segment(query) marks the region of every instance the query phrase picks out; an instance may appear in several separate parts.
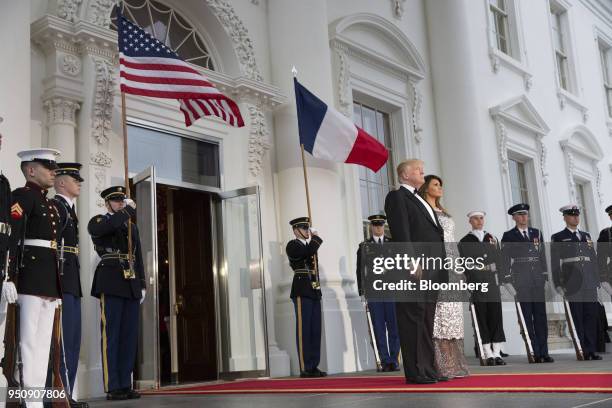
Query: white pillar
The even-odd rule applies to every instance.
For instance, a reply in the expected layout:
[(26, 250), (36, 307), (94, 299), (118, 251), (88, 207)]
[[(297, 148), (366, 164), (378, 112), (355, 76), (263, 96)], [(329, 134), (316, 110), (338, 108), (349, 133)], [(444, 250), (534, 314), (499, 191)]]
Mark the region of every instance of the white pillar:
[[(289, 289), (292, 276), (284, 251), (285, 244), (293, 235), (288, 222), (295, 217), (307, 215), (307, 211), (293, 87), (292, 66), (297, 68), (300, 82), (328, 104), (333, 105), (332, 69), (328, 35), (328, 20), (325, 0), (314, 0), (306, 2), (299, 0), (270, 0), (268, 10), (273, 81), (289, 97), (289, 103), (275, 112), (275, 132), (276, 172), (282, 252), (283, 277), (277, 301), (276, 328), (277, 341), (292, 355), (292, 373), (299, 373), (295, 341), (295, 323), (293, 306), (289, 299)], [(352, 290), (346, 276), (355, 272), (347, 271), (345, 230), (342, 226), (343, 214), (342, 182), (338, 164), (314, 159), (307, 154), (307, 162), (313, 222), (324, 241), (319, 253), (320, 274), (323, 293), (323, 324), (321, 368), (333, 372), (355, 371), (358, 359), (355, 354), (351, 311), (356, 305), (347, 305), (347, 293)]]
[(57, 97), (46, 100), (43, 104), (47, 113), (48, 141), (48, 146), (60, 150), (61, 154), (59, 161), (63, 162), (74, 162), (76, 159), (76, 141), (75, 137), (76, 123), (76, 112), (79, 108), (78, 102), (64, 98)]

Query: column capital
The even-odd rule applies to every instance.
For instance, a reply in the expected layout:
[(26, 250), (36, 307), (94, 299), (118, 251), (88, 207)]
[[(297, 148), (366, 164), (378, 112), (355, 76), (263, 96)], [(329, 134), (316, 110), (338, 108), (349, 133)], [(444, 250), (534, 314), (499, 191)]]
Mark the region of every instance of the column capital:
[(80, 104), (77, 102), (66, 98), (54, 97), (44, 101), (43, 105), (46, 110), (46, 121), (48, 126), (60, 124), (64, 124), (76, 127), (76, 111), (80, 108)]

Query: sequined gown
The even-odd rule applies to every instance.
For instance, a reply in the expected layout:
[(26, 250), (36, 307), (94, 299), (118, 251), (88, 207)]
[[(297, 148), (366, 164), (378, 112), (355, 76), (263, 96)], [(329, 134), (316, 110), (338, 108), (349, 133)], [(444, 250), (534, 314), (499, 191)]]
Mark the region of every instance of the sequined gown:
[[(451, 378), (468, 376), (469, 372), (467, 366), (467, 362), (464, 355), (464, 331), (463, 306), (461, 302), (438, 302), (436, 306), (434, 325), (434, 334), (435, 366), (439, 374)], [(444, 231), (444, 239), (448, 257), (459, 257), (458, 248), (454, 236), (455, 224), (452, 218), (440, 211), (436, 210), (436, 214)], [(463, 276), (449, 270), (449, 282), (455, 282), (460, 280)]]

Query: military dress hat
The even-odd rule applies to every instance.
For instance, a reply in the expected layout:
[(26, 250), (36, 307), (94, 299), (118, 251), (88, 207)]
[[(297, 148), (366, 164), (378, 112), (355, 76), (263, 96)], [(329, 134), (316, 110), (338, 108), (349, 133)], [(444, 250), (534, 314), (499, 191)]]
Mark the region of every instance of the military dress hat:
[(113, 186), (106, 189), (101, 192), (101, 196), (105, 201), (108, 200), (122, 200), (126, 198), (126, 196), (125, 191), (126, 191), (124, 186)]
[(78, 181), (83, 182), (84, 180), (80, 174), (80, 170), (83, 164), (77, 163), (57, 163), (58, 168), (56, 171), (56, 176), (68, 175), (72, 177)]
[(55, 149), (43, 148), (36, 149), (24, 150), (17, 153), (18, 157), (20, 158), (22, 163), (33, 162), (37, 162), (41, 164), (48, 169), (53, 170), (57, 169), (56, 157), (60, 155), (60, 151)]
[(612, 205), (608, 206), (605, 210), (608, 215), (612, 215)]
[(574, 204), (570, 204), (562, 207), (558, 210), (564, 215), (580, 215), (580, 210), (578, 206)]
[(524, 203), (520, 203), (513, 206), (508, 209), (508, 213), (509, 215), (522, 214), (527, 214), (529, 211), (530, 207), (528, 204)]
[(310, 221), (309, 217), (299, 217), (290, 221), (289, 223), (293, 228), (297, 228), (304, 227), (309, 228), (310, 226)]
[(472, 211), (467, 214), (467, 217), (470, 218), (474, 216), (486, 216), (486, 212), (479, 210), (475, 210), (477, 211)]
[(376, 214), (368, 217), (369, 222), (373, 225), (384, 225), (386, 221), (386, 216), (382, 214)]

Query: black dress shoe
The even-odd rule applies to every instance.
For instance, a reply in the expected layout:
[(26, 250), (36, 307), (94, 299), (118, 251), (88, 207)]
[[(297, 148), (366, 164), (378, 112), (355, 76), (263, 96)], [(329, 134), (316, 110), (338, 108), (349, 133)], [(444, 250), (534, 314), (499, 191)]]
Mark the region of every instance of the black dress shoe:
[(400, 369), (399, 365), (392, 364), (391, 367), (391, 371), (397, 372), (395, 371), (400, 371)]
[(125, 391), (128, 398), (129, 399), (138, 399), (141, 397), (140, 393), (132, 389), (126, 389)]
[(492, 357), (486, 359), (486, 365), (489, 366), (495, 366), (495, 359)]
[(316, 368), (310, 371), (310, 372), (312, 375), (312, 377), (326, 377), (327, 375), (327, 373), (323, 371), (322, 371), (318, 368)]
[(551, 357), (547, 355), (548, 356), (545, 356), (541, 359), (543, 363), (550, 363), (554, 362), (554, 359)]
[(432, 378), (426, 377), (411, 377), (406, 379), (406, 383), (409, 384), (432, 384), (437, 383), (437, 380)]
[(106, 399), (109, 400), (126, 400), (129, 398), (128, 397), (127, 393), (123, 390), (115, 390), (108, 393)]
[(73, 408), (87, 408), (89, 407), (87, 402), (80, 402), (73, 400), (75, 399), (70, 399), (69, 402), (70, 407)]
[(389, 372), (393, 371), (393, 365), (391, 364), (384, 364), (383, 363), (381, 372)]
[(311, 371), (301, 371), (300, 374), (300, 378), (311, 378), (315, 377)]
[(500, 356), (503, 358), (509, 357), (509, 354), (505, 353), (504, 352), (500, 350)]
[(543, 363), (543, 359), (540, 357), (534, 357), (534, 363)]
[(601, 360), (603, 359), (602, 356), (598, 355), (594, 353), (590, 353), (589, 355), (588, 353), (586, 357), (585, 355), (585, 360)]
[(449, 381), (450, 378), (446, 376), (440, 376), (432, 378), (434, 379), (438, 382), (444, 382)]
[(497, 365), (506, 365), (506, 362), (500, 357), (496, 357), (494, 360), (494, 364)]

